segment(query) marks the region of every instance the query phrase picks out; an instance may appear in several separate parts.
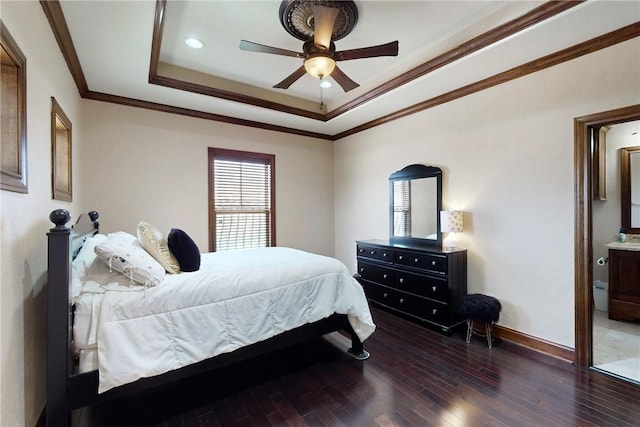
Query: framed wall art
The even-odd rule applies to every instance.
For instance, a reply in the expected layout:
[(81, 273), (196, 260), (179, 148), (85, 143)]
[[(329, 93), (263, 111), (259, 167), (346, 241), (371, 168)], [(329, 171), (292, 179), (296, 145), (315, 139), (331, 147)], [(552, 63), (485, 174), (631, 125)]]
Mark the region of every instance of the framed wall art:
[(51, 120), (52, 163), (52, 198), (57, 200), (68, 201), (72, 201), (72, 126), (70, 121), (54, 97), (52, 97)]
[(27, 140), (26, 125), (26, 58), (2, 21), (0, 21), (0, 58), (1, 66), (0, 91), (1, 95), (0, 100), (0, 189), (22, 193), (28, 193), (27, 178), (27, 151), (26, 144)]

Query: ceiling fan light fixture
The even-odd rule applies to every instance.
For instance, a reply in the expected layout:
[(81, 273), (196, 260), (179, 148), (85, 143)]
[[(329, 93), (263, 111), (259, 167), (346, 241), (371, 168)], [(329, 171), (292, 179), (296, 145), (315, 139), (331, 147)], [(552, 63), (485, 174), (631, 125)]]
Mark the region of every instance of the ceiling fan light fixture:
[[(360, 86), (336, 66), (336, 61), (346, 61), (356, 59), (398, 55), (398, 41), (361, 48), (336, 51), (334, 42), (350, 32), (355, 24), (357, 17), (357, 9), (353, 0), (282, 0), (280, 11), (280, 19), (287, 32), (304, 41), (301, 52), (292, 51), (243, 40), (239, 43), (241, 50), (281, 55), (303, 59), (303, 65), (299, 67), (288, 76), (272, 87), (280, 89), (287, 89), (295, 82), (306, 74), (310, 75), (321, 80), (330, 76), (346, 93)], [(345, 24), (346, 32), (336, 31), (337, 27), (341, 27)], [(305, 30), (299, 32), (298, 24)]]
[(316, 78), (320, 78), (329, 76), (333, 71), (335, 69), (336, 63), (334, 59), (327, 56), (321, 55), (311, 55), (305, 59), (304, 63), (304, 67), (307, 72), (311, 75)]

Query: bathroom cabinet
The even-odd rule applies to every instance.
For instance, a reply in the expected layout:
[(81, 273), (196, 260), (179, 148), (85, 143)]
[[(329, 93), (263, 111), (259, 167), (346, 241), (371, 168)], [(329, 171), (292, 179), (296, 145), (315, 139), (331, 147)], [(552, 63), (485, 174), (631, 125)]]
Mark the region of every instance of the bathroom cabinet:
[(640, 250), (621, 250), (609, 248), (609, 253), (609, 319), (616, 320), (640, 321)]

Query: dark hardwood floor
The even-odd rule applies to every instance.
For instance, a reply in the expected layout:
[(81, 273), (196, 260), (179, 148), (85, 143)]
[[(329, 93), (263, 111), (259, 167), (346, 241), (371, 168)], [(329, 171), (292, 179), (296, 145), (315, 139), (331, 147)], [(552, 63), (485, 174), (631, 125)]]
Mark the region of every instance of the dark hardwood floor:
[(640, 426), (640, 386), (593, 371), (574, 367), (570, 363), (532, 351), (508, 342), (497, 342), (490, 351), (483, 338), (475, 337), (467, 345), (461, 333), (447, 336), (372, 308), (377, 330), (364, 344), (373, 356), (363, 363), (351, 359), (343, 352), (349, 342), (339, 335), (316, 341), (163, 388), (143, 395), (119, 399), (78, 412), (81, 426), (306, 426), (563, 426)]

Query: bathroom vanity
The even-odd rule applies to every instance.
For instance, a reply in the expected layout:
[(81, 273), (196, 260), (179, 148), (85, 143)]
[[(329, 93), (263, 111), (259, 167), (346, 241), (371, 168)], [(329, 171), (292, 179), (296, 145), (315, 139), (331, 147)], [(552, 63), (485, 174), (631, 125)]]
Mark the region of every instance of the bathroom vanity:
[(609, 253), (609, 292), (608, 296), (609, 318), (613, 320), (640, 321), (640, 243), (619, 243), (615, 242), (607, 245)]
[(621, 148), (621, 226), (628, 234), (628, 240), (624, 242), (614, 242), (607, 245), (609, 253), (609, 318), (615, 320), (640, 321), (640, 200), (638, 200), (640, 181), (640, 146)]

